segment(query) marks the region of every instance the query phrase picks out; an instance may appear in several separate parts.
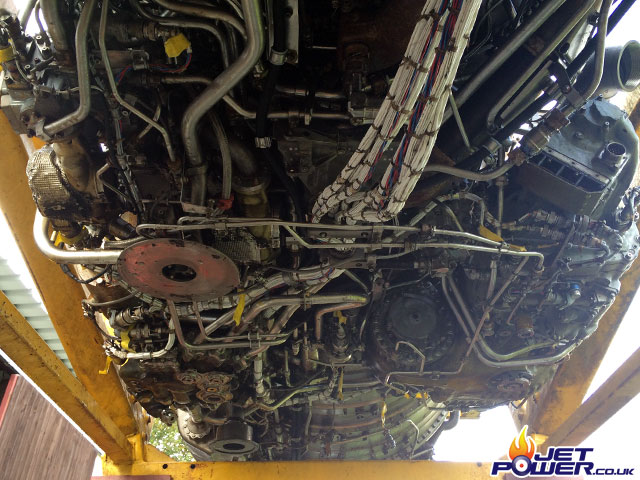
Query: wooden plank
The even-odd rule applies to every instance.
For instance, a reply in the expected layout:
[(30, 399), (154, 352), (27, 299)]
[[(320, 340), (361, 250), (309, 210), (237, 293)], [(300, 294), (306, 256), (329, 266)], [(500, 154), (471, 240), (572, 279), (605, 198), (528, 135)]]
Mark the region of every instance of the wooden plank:
[(0, 293), (0, 349), (15, 362), (20, 369), (35, 382), (50, 399), (57, 405), (86, 433), (93, 439), (95, 443), (113, 458), (121, 462), (131, 461), (133, 454), (131, 446), (123, 433), (109, 416), (73, 375), (27, 322), (1, 291)]
[(95, 448), (43, 397), (23, 377), (16, 378), (15, 388), (11, 396), (3, 423), (0, 427), (0, 462), (1, 468), (0, 477), (8, 479), (39, 480), (43, 478), (73, 480), (86, 480), (91, 474), (97, 454)]

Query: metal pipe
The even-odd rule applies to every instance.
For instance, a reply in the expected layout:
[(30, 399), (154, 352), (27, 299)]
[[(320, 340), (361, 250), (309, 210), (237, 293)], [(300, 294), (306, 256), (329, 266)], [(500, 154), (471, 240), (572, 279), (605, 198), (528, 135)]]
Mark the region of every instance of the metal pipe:
[[(516, 364), (507, 362), (514, 358), (525, 354), (540, 348), (551, 346), (552, 342), (547, 342), (528, 346), (508, 354), (500, 354), (496, 352), (487, 344), (483, 338), (477, 337), (477, 345), (473, 345), (476, 350), (478, 344), (483, 352), (477, 351), (478, 355), (482, 354), (482, 357), (489, 362), (494, 362), (502, 366), (527, 365), (529, 360), (518, 360)], [(476, 331), (476, 326), (460, 292), (454, 282), (449, 278), (449, 285), (460, 307), (464, 317), (472, 330)], [(485, 357), (485, 353), (495, 360), (490, 360)]]
[(228, 45), (225, 37), (218, 27), (209, 23), (205, 22), (181, 19), (177, 18), (168, 18), (156, 16), (149, 13), (143, 9), (138, 0), (129, 0), (134, 9), (143, 17), (157, 23), (162, 26), (175, 27), (189, 29), (199, 29), (204, 30), (212, 34), (220, 44), (221, 54), (223, 65), (226, 69), (229, 65), (229, 45)]
[[(281, 85), (276, 85), (276, 91), (280, 93), (294, 96), (305, 97), (309, 96), (311, 92), (304, 87), (297, 87)], [(315, 98), (333, 100), (341, 100), (346, 99), (345, 94), (341, 91), (329, 91), (320, 90), (313, 92), (314, 99)]]
[(30, 18), (35, 6), (37, 0), (28, 0), (24, 6), (23, 10), (19, 13), (19, 20), (20, 24), (24, 30), (26, 30), (27, 24)]
[[(98, 2), (95, 0), (87, 0), (83, 8), (78, 21), (75, 38), (75, 48), (79, 95), (79, 105), (75, 111), (63, 117), (44, 126), (44, 131), (47, 135), (52, 136), (64, 130), (73, 126), (87, 118), (91, 108), (91, 91), (87, 41), (88, 33), (92, 15)], [(43, 0), (41, 3), (42, 10), (50, 30), (50, 35), (54, 38), (54, 34), (59, 35), (54, 28), (52, 32), (47, 15), (46, 5), (49, 13), (53, 12), (57, 13), (56, 1)], [(57, 45), (54, 40), (54, 45)]]
[(59, 9), (64, 3), (57, 0), (41, 0), (41, 8), (47, 27), (48, 33), (57, 52), (63, 53), (69, 51), (70, 47), (68, 43), (60, 15)]
[(450, 107), (457, 125), (464, 144), (468, 150), (472, 151), (471, 145), (469, 140), (457, 106), (456, 101), (451, 91), (449, 91), (449, 99)]
[(613, 0), (604, 0), (599, 14), (595, 58), (594, 72), (592, 80), (589, 86), (583, 94), (582, 92), (582, 97), (585, 101), (591, 97), (596, 91), (601, 81), (604, 69), (605, 52), (608, 21), (609, 17), (609, 11)]
[(50, 259), (57, 263), (66, 264), (83, 264), (106, 265), (116, 264), (122, 250), (68, 250), (56, 248), (49, 240), (49, 220), (41, 215), (37, 209), (36, 211), (33, 232), (36, 244), (42, 253)]
[[(241, 21), (234, 15), (225, 11), (203, 5), (199, 5), (168, 0), (154, 0), (156, 3), (169, 10), (200, 18), (206, 18), (212, 20), (217, 20), (225, 22), (232, 26), (244, 37), (250, 37), (251, 33), (245, 32), (245, 28)], [(242, 4), (242, 8), (247, 25), (247, 29), (251, 30), (249, 17), (251, 16), (247, 12), (247, 3), (243, 0)]]
[(169, 332), (166, 345), (160, 350), (153, 352), (142, 352), (138, 353), (134, 352), (126, 352), (115, 349), (111, 349), (107, 352), (112, 355), (122, 359), (143, 359), (147, 360), (161, 357), (167, 354), (173, 346), (175, 342), (176, 335), (174, 332), (174, 324), (173, 319), (170, 319), (168, 324)]
[[(242, 5), (247, 27), (247, 42), (244, 50), (238, 59), (227, 69), (223, 72), (207, 87), (203, 93), (190, 104), (183, 116), (181, 129), (185, 151), (191, 165), (196, 168), (204, 166), (197, 136), (197, 126), (201, 118), (252, 69), (259, 59), (264, 49), (264, 34), (260, 8), (258, 0), (242, 0)], [(201, 205), (205, 203), (206, 193), (206, 170), (195, 174), (193, 178), (191, 199), (192, 203)], [(173, 2), (163, 2), (168, 3), (173, 5)]]
[(210, 123), (220, 150), (220, 154), (222, 162), (222, 169), (223, 173), (222, 178), (222, 190), (221, 195), (223, 199), (227, 200), (231, 198), (232, 182), (232, 173), (233, 169), (231, 152), (228, 138), (223, 125), (219, 117), (213, 111), (209, 111), (207, 114)]
[[(113, 96), (118, 103), (138, 117), (158, 130), (163, 137), (170, 160), (173, 162), (175, 161), (175, 154), (172, 146), (170, 137), (166, 129), (158, 123), (133, 106), (126, 102), (119, 94), (113, 73), (105, 41), (106, 30), (109, 7), (109, 0), (103, 0), (102, 8), (99, 27), (99, 37), (98, 41), (102, 60), (105, 68), (105, 72), (107, 76)], [(94, 2), (97, 0), (90, 0)]]
[(317, 341), (320, 342), (322, 337), (323, 316), (328, 313), (344, 310), (359, 308), (366, 304), (367, 301), (366, 298), (364, 302), (350, 302), (331, 306), (320, 309), (316, 312), (315, 319), (315, 336)]
[(514, 163), (505, 163), (504, 165), (487, 173), (475, 172), (454, 167), (443, 165), (429, 164), (424, 168), (423, 172), (438, 172), (475, 181), (488, 181), (493, 180), (503, 175), (513, 167)]
[[(566, 0), (552, 0), (542, 7), (537, 9), (535, 13), (529, 19), (498, 51), (481, 70), (481, 71), (473, 75), (471, 79), (455, 97), (455, 101), (458, 107), (462, 106), (478, 89), (482, 84), (506, 62), (525, 41), (547, 21), (564, 2)], [(449, 119), (453, 112), (450, 108), (445, 114), (443, 119), (443, 123)]]
[[(495, 125), (498, 113), (509, 100), (516, 94), (529, 78), (547, 58), (558, 45), (589, 12), (593, 9), (594, 5), (597, 0), (585, 1), (580, 9), (564, 26), (559, 33), (534, 60), (531, 64), (519, 77), (512, 85), (509, 89), (495, 104), (490, 111), (487, 117), (487, 125), (491, 128), (499, 128), (501, 125)], [(499, 123), (506, 123), (504, 119)]]

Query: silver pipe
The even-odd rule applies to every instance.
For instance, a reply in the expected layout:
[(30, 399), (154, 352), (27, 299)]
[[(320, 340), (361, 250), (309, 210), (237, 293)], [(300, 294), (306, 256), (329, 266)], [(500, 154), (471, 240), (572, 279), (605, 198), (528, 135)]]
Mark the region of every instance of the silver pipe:
[(23, 9), (19, 15), (19, 21), (24, 31), (25, 30), (28, 22), (34, 9), (37, 0), (28, 0)]
[(169, 332), (166, 345), (160, 350), (153, 352), (142, 352), (138, 353), (121, 351), (116, 349), (110, 349), (108, 353), (122, 359), (152, 359), (162, 357), (168, 353), (174, 345), (176, 336), (174, 332), (174, 324), (173, 319), (170, 319), (168, 324)]
[[(311, 92), (304, 87), (297, 87), (281, 85), (276, 85), (276, 92), (294, 96), (305, 97), (309, 96)], [(338, 100), (342, 100), (346, 98), (345, 94), (340, 91), (328, 91), (321, 90), (314, 92), (313, 97), (321, 99)]]
[(582, 95), (582, 97), (585, 101), (591, 97), (596, 91), (601, 81), (604, 69), (605, 52), (609, 13), (612, 2), (612, 0), (604, 0), (600, 10), (598, 22), (597, 39), (595, 55), (594, 75), (590, 85)]
[(228, 45), (225, 37), (218, 27), (209, 23), (197, 21), (174, 18), (166, 18), (153, 15), (143, 9), (138, 0), (129, 0), (137, 12), (143, 17), (157, 23), (162, 26), (176, 27), (188, 29), (199, 29), (204, 30), (212, 34), (220, 44), (223, 65), (226, 69), (229, 65), (229, 45)]
[(315, 319), (315, 339), (320, 343), (322, 336), (323, 318), (325, 314), (338, 311), (359, 308), (367, 303), (366, 296), (364, 302), (350, 302), (334, 305), (320, 309), (316, 312)]
[[(117, 88), (106, 46), (105, 39), (109, 7), (109, 0), (103, 0), (102, 8), (99, 27), (99, 37), (98, 42), (102, 59), (110, 86), (114, 97), (118, 103), (144, 121), (152, 126), (159, 131), (163, 138), (166, 146), (167, 151), (171, 161), (175, 162), (175, 156), (169, 135), (165, 128), (136, 108), (125, 101), (120, 95)], [(94, 2), (97, 0), (89, 0)]]
[(53, 44), (57, 52), (63, 53), (69, 51), (70, 47), (68, 43), (60, 15), (59, 8), (64, 4), (56, 0), (41, 0), (41, 8), (47, 27), (48, 34), (51, 38)]
[(449, 91), (449, 99), (450, 107), (457, 125), (464, 144), (468, 150), (471, 150), (471, 145), (469, 140), (463, 123), (457, 106), (456, 101), (451, 91)]
[[(262, 23), (261, 12), (258, 0), (242, 0), (242, 5), (247, 27), (247, 42), (244, 50), (238, 59), (227, 69), (223, 72), (207, 87), (203, 93), (190, 104), (183, 116), (181, 129), (185, 151), (192, 167), (199, 167), (203, 165), (203, 161), (197, 137), (197, 126), (201, 118), (250, 71), (260, 58), (264, 48), (264, 33)], [(204, 204), (206, 193), (206, 171), (194, 176), (193, 180), (191, 202), (200, 205)]]
[(359, 305), (366, 303), (368, 300), (366, 296), (350, 294), (338, 294), (318, 295), (308, 296), (304, 294), (297, 296), (290, 296), (274, 297), (261, 300), (255, 303), (247, 314), (241, 319), (241, 325), (246, 324), (250, 322), (266, 309), (292, 305), (298, 305), (305, 306), (344, 303), (355, 303)]
[[(499, 50), (483, 68), (481, 71), (474, 75), (471, 79), (455, 97), (455, 101), (458, 107), (462, 106), (478, 89), (491, 75), (497, 71), (534, 32), (555, 13), (565, 0), (552, 0), (542, 7), (536, 10), (536, 12)], [(443, 123), (451, 117), (452, 113), (452, 109), (448, 109), (443, 118)]]
[(122, 250), (66, 250), (57, 248), (49, 241), (49, 220), (41, 215), (36, 209), (33, 232), (35, 243), (43, 254), (57, 263), (66, 264), (84, 264), (107, 265), (116, 264)]
[[(539, 359), (528, 359), (509, 361), (512, 359), (543, 347), (552, 346), (549, 342), (545, 343), (530, 345), (508, 354), (500, 354), (496, 352), (487, 344), (483, 338), (479, 337), (473, 347), (480, 360), (487, 365), (504, 367), (529, 365), (534, 360), (540, 360), (544, 363), (537, 363), (542, 364), (554, 363), (558, 360), (554, 358), (551, 360), (547, 357)], [(460, 307), (466, 321), (472, 331), (476, 331), (476, 327), (462, 296), (455, 283), (449, 278), (448, 283)], [(486, 358), (485, 354), (491, 357), (493, 360)]]
[(473, 172), (466, 170), (444, 165), (428, 164), (423, 170), (423, 172), (438, 172), (447, 174), (458, 177), (476, 181), (488, 181), (493, 180), (501, 176), (513, 167), (514, 163), (505, 163), (504, 165), (492, 171), (486, 173), (478, 172)]
[[(301, 305), (288, 305), (281, 313), (278, 319), (268, 332), (271, 334), (278, 334), (286, 325), (295, 312), (299, 309)], [(314, 295), (324, 287), (327, 283), (315, 285), (307, 289), (305, 293), (308, 295)], [(267, 346), (263, 346), (249, 352), (246, 356), (247, 357), (258, 355), (270, 348)]]
[[(88, 33), (92, 15), (97, 4), (97, 0), (87, 0), (79, 17), (75, 38), (76, 62), (79, 92), (79, 105), (75, 111), (49, 124), (44, 126), (44, 131), (47, 135), (52, 136), (86, 119), (91, 109), (91, 91), (87, 41)], [(55, 1), (43, 0), (41, 3), (43, 14), (47, 20), (45, 5), (47, 5), (50, 13), (54, 10), (57, 14), (57, 6), (52, 4), (56, 3)], [(49, 33), (53, 36), (51, 29)]]
[[(347, 113), (325, 112), (303, 112), (299, 110), (291, 110), (287, 111), (275, 111), (268, 114), (268, 119), (298, 119), (305, 120), (305, 117), (327, 120), (350, 120), (351, 116)], [(201, 84), (210, 85), (213, 81), (207, 77), (199, 76), (178, 76), (168, 75), (160, 78), (161, 83), (168, 84)], [(238, 114), (248, 119), (256, 119), (256, 111), (249, 110), (242, 106), (233, 98), (227, 94), (222, 97), (223, 101)]]
[(232, 160), (230, 147), (227, 135), (224, 129), (224, 127), (217, 114), (210, 110), (207, 114), (221, 154), (223, 175), (222, 176), (222, 199), (231, 199), (232, 181)]
[[(558, 45), (573, 29), (593, 8), (594, 4), (597, 0), (585, 1), (581, 8), (569, 21), (556, 36), (536, 58), (531, 64), (519, 77), (512, 85), (510, 89), (497, 101), (490, 111), (487, 117), (487, 125), (491, 128), (497, 128), (495, 121), (498, 113), (509, 100), (519, 91), (522, 86), (529, 78), (547, 58)], [(503, 119), (502, 123), (506, 123), (508, 119)]]
[[(249, 34), (245, 33), (245, 28), (241, 21), (234, 15), (225, 11), (206, 6), (167, 0), (154, 0), (156, 3), (169, 10), (200, 18), (206, 18), (212, 20), (217, 20), (225, 22), (232, 26), (246, 38)], [(251, 26), (249, 26), (249, 16), (246, 10), (246, 4), (243, 0), (242, 7), (247, 24), (247, 29), (251, 31)]]

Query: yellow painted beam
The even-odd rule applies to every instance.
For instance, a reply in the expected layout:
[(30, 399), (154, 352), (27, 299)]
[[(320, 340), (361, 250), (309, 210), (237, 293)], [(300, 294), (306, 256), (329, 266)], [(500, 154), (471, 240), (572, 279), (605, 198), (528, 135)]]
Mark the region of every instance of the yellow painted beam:
[(81, 301), (84, 297), (82, 288), (62, 272), (58, 265), (46, 258), (36, 246), (32, 235), (35, 207), (25, 173), (27, 156), (19, 136), (14, 133), (4, 114), (0, 112), (0, 130), (2, 137), (0, 144), (0, 207), (6, 218), (48, 312), (50, 318), (77, 376), (82, 384), (126, 436), (139, 432), (128, 400), (114, 369), (107, 375), (99, 375), (98, 371), (104, 368), (106, 359), (102, 346), (103, 340), (95, 325), (83, 315)]
[(138, 462), (125, 466), (113, 464), (108, 459), (103, 465), (103, 476), (130, 475), (167, 475), (173, 480), (226, 480), (230, 479), (243, 480), (276, 480), (289, 479), (322, 480), (332, 479), (347, 480), (392, 480), (396, 479), (409, 480), (450, 480), (454, 479), (475, 480), (495, 478), (490, 476), (491, 463), (462, 463), (423, 461), (308, 461), (286, 462), (163, 462)]
[(588, 436), (596, 430), (640, 392), (640, 348), (639, 348), (564, 422), (557, 430), (550, 434), (543, 447), (543, 452), (546, 445), (557, 445), (576, 446), (583, 442)]
[(120, 429), (42, 339), (0, 290), (0, 348), (50, 397), (84, 432), (88, 434), (99, 447), (108, 452), (115, 461), (122, 462), (131, 461), (133, 456), (132, 449), (126, 437)]

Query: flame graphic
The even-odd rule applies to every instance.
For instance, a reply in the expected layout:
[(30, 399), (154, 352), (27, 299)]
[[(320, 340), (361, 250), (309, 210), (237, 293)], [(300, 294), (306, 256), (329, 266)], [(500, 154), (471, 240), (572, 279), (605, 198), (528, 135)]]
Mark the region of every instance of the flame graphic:
[(524, 425), (519, 435), (513, 441), (509, 449), (509, 457), (512, 461), (518, 456), (525, 456), (531, 459), (535, 453), (536, 447), (535, 443), (531, 437), (527, 436), (527, 432), (528, 426)]

